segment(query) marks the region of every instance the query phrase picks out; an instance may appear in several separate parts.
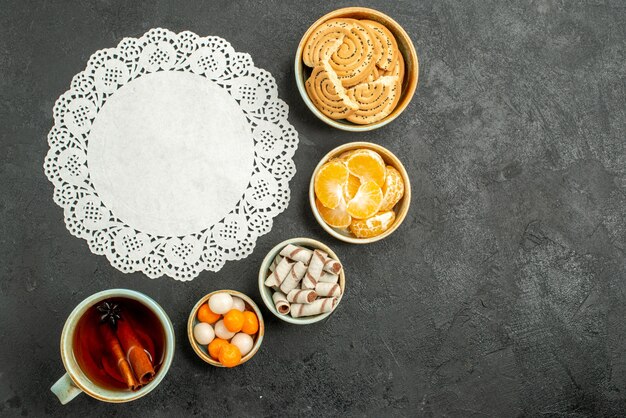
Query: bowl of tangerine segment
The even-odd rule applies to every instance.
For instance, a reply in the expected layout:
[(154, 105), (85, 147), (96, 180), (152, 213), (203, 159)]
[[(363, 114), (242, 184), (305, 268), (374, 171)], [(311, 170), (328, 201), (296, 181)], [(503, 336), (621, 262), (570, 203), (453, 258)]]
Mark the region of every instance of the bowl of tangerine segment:
[(282, 242), (274, 247), (266, 256), (261, 265), (258, 278), (259, 289), (264, 303), (275, 316), (282, 320), (293, 324), (306, 325), (321, 321), (333, 313), (341, 300), (345, 290), (345, 275), (343, 267), (336, 254), (327, 246), (319, 241), (307, 238), (294, 238)]
[(303, 36), (297, 49), (294, 66), (297, 87), (306, 105), (320, 120), (336, 128), (349, 131), (368, 131), (384, 126), (400, 115), (407, 106), (413, 96), (417, 86), (419, 72), (417, 55), (414, 46), (405, 30), (390, 17), (378, 11), (362, 7), (347, 7), (330, 12), (313, 23)]
[(251, 359), (259, 349), (264, 335), (264, 323), (262, 315), (258, 307), (248, 296), (233, 290), (218, 290), (206, 295), (198, 301), (191, 311), (188, 321), (188, 337), (193, 349), (200, 358), (213, 366), (231, 368), (242, 364)]
[(366, 142), (353, 142), (336, 148), (323, 157), (315, 169), (310, 181), (309, 196), (310, 204), (314, 215), (319, 224), (330, 234), (340, 240), (356, 244), (365, 244), (380, 240), (388, 236), (396, 230), (404, 220), (409, 208), (411, 196), (410, 182), (404, 166), (394, 154), (382, 146)]

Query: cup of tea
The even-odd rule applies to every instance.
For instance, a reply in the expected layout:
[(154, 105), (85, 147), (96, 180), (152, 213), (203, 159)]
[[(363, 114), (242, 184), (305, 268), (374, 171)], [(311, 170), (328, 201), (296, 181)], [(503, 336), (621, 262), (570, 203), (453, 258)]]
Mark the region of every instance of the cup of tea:
[(170, 367), (174, 354), (175, 338), (172, 323), (162, 307), (149, 297), (139, 292), (126, 289), (110, 289), (95, 294), (82, 301), (72, 312), (67, 319), (62, 332), (60, 344), (61, 356), (66, 372), (51, 388), (62, 404), (66, 404), (78, 395), (83, 392), (96, 399), (107, 402), (118, 403), (131, 401), (146, 395), (160, 383)]

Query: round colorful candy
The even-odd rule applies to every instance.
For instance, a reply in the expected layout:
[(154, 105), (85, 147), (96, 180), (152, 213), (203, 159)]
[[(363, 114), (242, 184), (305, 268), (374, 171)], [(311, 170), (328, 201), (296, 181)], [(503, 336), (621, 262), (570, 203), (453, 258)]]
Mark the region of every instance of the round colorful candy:
[(235, 345), (240, 351), (242, 356), (247, 355), (251, 350), (254, 344), (254, 342), (251, 336), (245, 333), (238, 333), (231, 339), (231, 344)]
[(221, 315), (226, 313), (232, 309), (233, 303), (233, 299), (231, 295), (227, 293), (218, 293), (213, 295), (209, 299), (209, 307), (212, 312), (216, 314), (220, 314)]
[(219, 320), (215, 325), (215, 335), (220, 338), (227, 340), (230, 340), (235, 334), (235, 332), (232, 332), (228, 330), (224, 323), (224, 320)]
[(193, 331), (194, 337), (199, 344), (203, 345), (207, 345), (211, 343), (215, 337), (215, 333), (213, 327), (209, 324), (204, 322), (200, 322), (195, 325)]

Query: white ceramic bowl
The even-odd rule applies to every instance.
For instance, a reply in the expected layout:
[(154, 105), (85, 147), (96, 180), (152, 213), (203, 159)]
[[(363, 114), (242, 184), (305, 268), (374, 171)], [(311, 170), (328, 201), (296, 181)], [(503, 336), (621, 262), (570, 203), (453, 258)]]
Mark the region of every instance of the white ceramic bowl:
[[(385, 238), (393, 233), (401, 224), (405, 218), (409, 209), (411, 198), (411, 187), (409, 178), (405, 168), (400, 160), (389, 150), (379, 145), (368, 142), (354, 142), (342, 145), (332, 150), (323, 157), (314, 170), (310, 180), (309, 195), (310, 206), (316, 220), (324, 230), (334, 237), (342, 241), (354, 244), (367, 244), (375, 242)], [(400, 173), (404, 182), (405, 189), (403, 197), (396, 204), (393, 209), (396, 214), (396, 219), (390, 228), (381, 234), (370, 238), (359, 238), (353, 235), (347, 230), (334, 228), (327, 224), (322, 218), (315, 203), (315, 197), (314, 183), (315, 177), (323, 165), (330, 160), (337, 157), (346, 152), (360, 149), (367, 149), (375, 151), (382, 157), (386, 164), (396, 168)]]
[(272, 298), (273, 290), (263, 284), (270, 273), (269, 267), (276, 256), (286, 245), (291, 244), (305, 247), (311, 249), (320, 249), (336, 260), (341, 261), (333, 251), (326, 245), (314, 239), (306, 238), (300, 238), (293, 238), (282, 242), (272, 248), (264, 259), (259, 270), (259, 274), (258, 279), (259, 289), (262, 299), (266, 306), (275, 316), (284, 321), (289, 323), (301, 325), (307, 325), (324, 320), (336, 310), (344, 295), (345, 291), (345, 266), (342, 262), (343, 267), (339, 275), (339, 283), (341, 290), (341, 296), (339, 296), (337, 303), (332, 311), (325, 313), (313, 316), (294, 318), (289, 314), (285, 315), (279, 313), (276, 309)]

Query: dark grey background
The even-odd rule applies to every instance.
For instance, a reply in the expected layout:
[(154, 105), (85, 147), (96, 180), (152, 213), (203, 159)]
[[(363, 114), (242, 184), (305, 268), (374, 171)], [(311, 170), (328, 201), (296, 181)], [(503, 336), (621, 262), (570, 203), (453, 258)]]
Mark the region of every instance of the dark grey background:
[[(625, 113), (626, 5), (623, 1), (375, 1), (363, 3), (387, 13), (403, 25), (413, 39), (420, 58), (420, 83), (413, 101), (402, 116), (384, 129), (362, 134), (340, 132), (323, 125), (305, 107), (296, 90), (292, 68), (293, 55), (302, 34), (318, 16), (351, 2), (204, 1), (0, 2), (0, 132), (2, 143), (0, 222), (0, 416), (174, 416), (179, 415), (244, 416), (314, 415), (425, 416), (549, 416), (624, 415), (626, 408), (626, 117)], [(53, 187), (42, 172), (54, 102), (97, 49), (115, 46), (124, 36), (139, 36), (157, 26), (227, 38), (237, 51), (250, 52), (256, 65), (273, 73), (300, 137), (290, 205), (247, 259), (228, 263), (218, 274), (205, 272), (190, 283), (122, 274), (65, 229), (62, 210), (52, 202)], [(261, 350), (251, 362), (234, 370), (218, 370), (200, 362), (187, 343), (185, 325), (189, 310), (200, 296), (225, 286), (243, 291), (261, 303), (257, 288), (257, 269), (266, 252), (280, 240), (297, 236), (310, 236), (330, 244), (346, 264), (348, 293), (334, 315), (324, 323), (301, 328), (282, 323), (266, 311), (267, 335)], [(63, 408), (48, 388), (64, 373), (57, 346), (66, 315), (87, 295), (113, 286), (142, 290), (162, 304), (175, 324), (178, 345), (172, 368), (160, 387), (144, 399), (125, 405), (104, 405), (83, 394)], [(388, 239), (368, 246), (346, 245), (331, 238), (314, 221), (306, 199), (310, 174), (321, 156), (337, 145), (357, 140), (381, 143), (402, 158), (412, 180), (413, 196), (410, 212), (402, 227)]]

